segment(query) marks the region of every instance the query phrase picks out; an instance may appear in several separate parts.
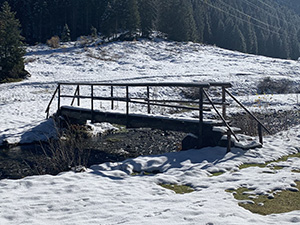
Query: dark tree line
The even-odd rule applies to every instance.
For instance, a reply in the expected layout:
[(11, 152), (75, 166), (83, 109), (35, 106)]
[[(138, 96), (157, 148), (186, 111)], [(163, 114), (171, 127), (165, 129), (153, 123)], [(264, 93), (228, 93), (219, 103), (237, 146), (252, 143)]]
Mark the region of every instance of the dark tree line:
[[(20, 20), (22, 27), (22, 33), (27, 43), (43, 42), (56, 35), (63, 37), (66, 32), (73, 41), (80, 36), (100, 33), (106, 37), (115, 37), (118, 33), (126, 31), (128, 35), (132, 37), (138, 36), (148, 37), (153, 30), (160, 31), (166, 34), (169, 39), (179, 41), (193, 41), (215, 45), (225, 48), (249, 53), (265, 55), (275, 57), (297, 59), (300, 55), (300, 48), (299, 44), (300, 36), (300, 0), (166, 0), (162, 1), (156, 0), (7, 0), (13, 10), (17, 12), (16, 17)], [(1, 5), (5, 0), (0, 0)]]

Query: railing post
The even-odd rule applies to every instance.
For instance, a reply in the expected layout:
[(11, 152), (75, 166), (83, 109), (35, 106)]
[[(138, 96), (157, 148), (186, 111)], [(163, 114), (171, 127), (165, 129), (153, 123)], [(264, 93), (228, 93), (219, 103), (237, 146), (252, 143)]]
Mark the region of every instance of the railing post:
[(91, 88), (91, 122), (94, 123), (94, 86), (92, 83)]
[(126, 123), (128, 127), (129, 124), (129, 87), (127, 84), (126, 89)]
[(58, 111), (60, 108), (60, 103), (61, 105), (60, 101), (61, 91), (61, 87), (59, 83), (58, 86)]
[(80, 85), (78, 85), (77, 88), (77, 92), (78, 96), (77, 101), (77, 106), (80, 106), (80, 96), (79, 98), (80, 94)]
[(150, 108), (150, 89), (148, 85), (147, 87), (147, 101), (148, 105), (147, 103), (148, 111), (147, 109), (149, 115), (151, 111)]
[(77, 96), (77, 105), (80, 106), (79, 97), (80, 93), (79, 92), (79, 86), (78, 84), (74, 93), (74, 96), (71, 103), (71, 106), (73, 106), (76, 96)]
[(228, 128), (227, 133), (227, 153), (230, 152), (231, 152), (231, 132)]
[(225, 88), (226, 87), (222, 86), (222, 115), (225, 120), (226, 118), (226, 103), (225, 105), (226, 101), (226, 95)]
[(263, 144), (263, 140), (262, 127), (260, 123), (258, 123), (258, 132), (259, 140), (260, 144)]
[(199, 90), (199, 121), (198, 138), (198, 148), (201, 148), (203, 143), (203, 87), (200, 87)]
[(112, 97), (111, 104), (111, 110), (114, 110), (114, 103), (113, 96), (114, 98), (113, 86), (111, 86), (111, 99)]

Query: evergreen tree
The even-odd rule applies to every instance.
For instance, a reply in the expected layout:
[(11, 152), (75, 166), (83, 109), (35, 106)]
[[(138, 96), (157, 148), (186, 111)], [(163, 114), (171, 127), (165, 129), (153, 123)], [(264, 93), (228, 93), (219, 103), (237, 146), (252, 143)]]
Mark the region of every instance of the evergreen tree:
[(101, 21), (102, 32), (105, 37), (109, 38), (114, 34), (116, 34), (119, 28), (119, 24), (117, 12), (117, 8), (118, 4), (117, 0), (106, 0), (106, 3), (104, 12), (101, 19), (102, 23)]
[(96, 28), (92, 26), (91, 29), (91, 36), (93, 39), (97, 38), (98, 34), (98, 33)]
[(205, 13), (205, 9), (200, 1), (196, 0), (192, 0), (193, 13), (196, 26), (196, 41), (199, 42), (203, 42), (204, 38), (204, 31), (205, 23), (204, 19)]
[(247, 51), (248, 53), (257, 54), (258, 52), (258, 48), (257, 37), (254, 30), (253, 26), (250, 21), (250, 18), (248, 21), (247, 27), (245, 33), (247, 47)]
[(64, 42), (67, 42), (71, 40), (70, 30), (67, 24), (65, 24), (65, 25), (62, 32), (61, 36), (61, 40)]
[(126, 13), (125, 20), (126, 22), (125, 29), (129, 31), (130, 36), (131, 36), (137, 31), (140, 26), (140, 17), (138, 9), (138, 5), (137, 0), (127, 0), (126, 5)]
[(174, 0), (172, 1), (167, 1), (167, 5), (164, 1), (163, 6), (163, 10), (161, 11), (162, 15), (160, 18), (161, 27), (162, 31), (168, 34), (169, 39), (177, 41), (194, 41), (196, 37), (196, 26), (195, 21), (193, 15), (193, 8), (190, 0)]
[(22, 41), (19, 19), (18, 21), (15, 17), (15, 13), (11, 11), (11, 9), (8, 3), (5, 1), (1, 9), (0, 16), (0, 69), (1, 67), (0, 74), (0, 81), (4, 81), (6, 79), (11, 79), (24, 78), (28, 73), (25, 71), (24, 66), (23, 55), (24, 57), (25, 52)]
[(142, 36), (147, 38), (152, 32), (155, 26), (156, 20), (157, 22), (158, 12), (158, 5), (157, 0), (139, 0), (139, 5), (138, 3), (141, 23), (141, 30)]

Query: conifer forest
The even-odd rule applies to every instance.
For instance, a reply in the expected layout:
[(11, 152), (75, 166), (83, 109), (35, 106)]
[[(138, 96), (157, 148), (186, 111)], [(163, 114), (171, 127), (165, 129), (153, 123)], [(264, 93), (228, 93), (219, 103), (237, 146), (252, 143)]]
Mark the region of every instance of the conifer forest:
[[(157, 0), (7, 0), (7, 1), (21, 23), (23, 37), (28, 44), (42, 43), (56, 35), (65, 40), (66, 31), (70, 36), (70, 40), (75, 40), (82, 35), (101, 34), (104, 38), (115, 39), (119, 33), (126, 33), (126, 39), (141, 37), (150, 38), (153, 31), (158, 31), (170, 40), (181, 41), (192, 41), (214, 45), (224, 48), (249, 53), (281, 58), (299, 59), (300, 53), (300, 0), (165, 0), (161, 1)], [(6, 1), (0, 0), (0, 6)]]

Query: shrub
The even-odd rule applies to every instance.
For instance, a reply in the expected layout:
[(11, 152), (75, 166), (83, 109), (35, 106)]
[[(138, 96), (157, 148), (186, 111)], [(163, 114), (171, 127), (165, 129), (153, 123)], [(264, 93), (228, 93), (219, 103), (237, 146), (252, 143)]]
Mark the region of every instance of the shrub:
[(50, 47), (54, 48), (58, 48), (60, 45), (60, 40), (58, 36), (54, 36), (52, 37), (50, 38), (52, 39), (47, 40), (47, 45)]
[(260, 94), (282, 94), (291, 92), (291, 89), (292, 81), (291, 81), (287, 79), (273, 80), (269, 77), (267, 77), (262, 80), (260, 80), (257, 86), (257, 93)]
[(46, 170), (51, 174), (55, 174), (63, 171), (67, 171), (73, 168), (83, 168), (87, 166), (90, 154), (90, 150), (86, 150), (86, 144), (88, 136), (87, 128), (85, 126), (75, 125), (68, 125), (66, 129), (62, 132), (57, 128), (58, 139), (54, 139), (48, 140), (48, 143), (46, 147), (42, 147), (47, 160), (45, 162), (39, 163), (36, 169), (38, 171), (42, 171)]

